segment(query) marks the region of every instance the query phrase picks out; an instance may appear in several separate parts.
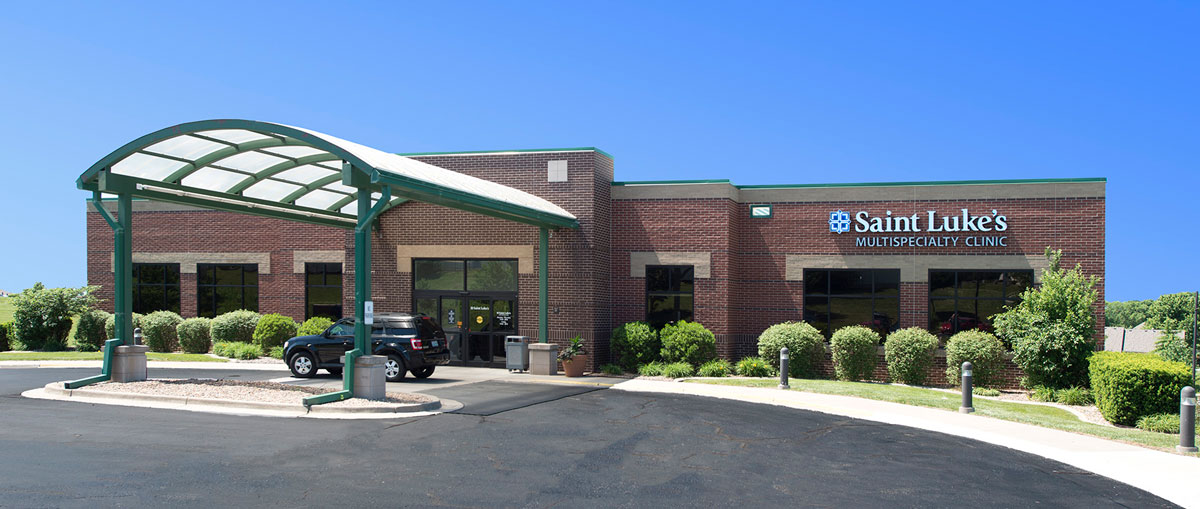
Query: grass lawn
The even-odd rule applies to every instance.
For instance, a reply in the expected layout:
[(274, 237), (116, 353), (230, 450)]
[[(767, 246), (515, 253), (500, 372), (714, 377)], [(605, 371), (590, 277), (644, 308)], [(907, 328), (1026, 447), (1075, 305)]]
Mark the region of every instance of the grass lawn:
[[(103, 352), (86, 352), (64, 351), (62, 352), (0, 352), (0, 361), (23, 360), (45, 361), (58, 360), (102, 360)], [(215, 358), (202, 354), (172, 353), (165, 353), (147, 352), (148, 361), (208, 362), (228, 362), (228, 359)]]
[(0, 297), (0, 323), (1, 323), (13, 320), (14, 307), (9, 297)]
[[(1104, 426), (1083, 421), (1068, 411), (1055, 407), (1006, 401), (999, 401), (976, 397), (973, 402), (977, 414), (995, 418), (1095, 436), (1174, 452), (1174, 448), (1178, 443), (1178, 436), (1135, 429)], [(961, 395), (935, 390), (873, 383), (845, 382), (826, 380), (789, 379), (790, 390), (854, 397), (941, 409), (957, 412), (961, 399)], [(692, 383), (777, 388), (778, 379), (706, 379), (687, 381)]]

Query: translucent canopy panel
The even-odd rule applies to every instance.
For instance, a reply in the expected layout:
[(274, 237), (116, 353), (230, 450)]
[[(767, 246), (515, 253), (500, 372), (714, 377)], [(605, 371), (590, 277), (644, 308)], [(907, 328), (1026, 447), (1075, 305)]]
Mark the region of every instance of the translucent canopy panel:
[(242, 120), (213, 120), (182, 124), (141, 137), (95, 163), (77, 182), (80, 188), (109, 193), (121, 186), (129, 192), (149, 198), (219, 206), (234, 210), (274, 210), (279, 217), (315, 217), (325, 221), (355, 222), (358, 188), (343, 183), (343, 167), (345, 163), (362, 177), (354, 177), (355, 186), (368, 186), (373, 190), (372, 201), (380, 199), (379, 189), (388, 188), (394, 198), (385, 207), (413, 199), (546, 227), (578, 227), (576, 218), (558, 205), (525, 192), (321, 133), (280, 124)]

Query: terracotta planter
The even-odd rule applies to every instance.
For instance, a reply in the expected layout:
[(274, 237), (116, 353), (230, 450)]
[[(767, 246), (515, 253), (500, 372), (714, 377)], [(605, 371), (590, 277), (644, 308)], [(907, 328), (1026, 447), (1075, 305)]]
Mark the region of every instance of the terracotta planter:
[(570, 360), (562, 361), (564, 375), (568, 377), (579, 377), (583, 376), (587, 358), (586, 355), (576, 355)]

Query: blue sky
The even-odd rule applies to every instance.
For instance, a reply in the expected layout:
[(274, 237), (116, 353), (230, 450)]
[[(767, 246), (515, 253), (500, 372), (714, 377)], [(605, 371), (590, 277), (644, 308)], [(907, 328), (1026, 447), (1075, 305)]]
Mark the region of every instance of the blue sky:
[(206, 118), (250, 118), (307, 127), (395, 152), (597, 146), (615, 155), (617, 180), (728, 178), (739, 184), (1083, 177), (1107, 177), (1107, 300), (1152, 298), (1162, 293), (1200, 289), (1200, 274), (1193, 270), (1200, 217), (1196, 201), (1200, 74), (1196, 61), (1200, 4), (1193, 2), (828, 2), (824, 3), (398, 2), (23, 3), (7, 5), (0, 24), (0, 96), (4, 221), (0, 221), (0, 289), (17, 291), (39, 280), (53, 286), (85, 284), (84, 197), (72, 182), (89, 165), (126, 142), (162, 127)]

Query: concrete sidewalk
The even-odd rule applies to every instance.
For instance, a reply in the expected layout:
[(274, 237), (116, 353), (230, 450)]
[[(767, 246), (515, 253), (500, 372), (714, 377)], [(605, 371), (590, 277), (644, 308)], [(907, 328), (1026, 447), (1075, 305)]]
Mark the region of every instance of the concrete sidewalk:
[[(288, 372), (288, 367), (282, 363), (228, 362), (188, 362), (147, 360), (147, 368), (184, 369), (229, 369)], [(10, 360), (8, 361), (0, 361), (0, 368), (90, 368), (101, 369), (103, 361), (97, 360)]]
[(636, 379), (615, 385), (612, 389), (646, 393), (684, 394), (777, 405), (929, 430), (973, 439), (1048, 458), (1099, 474), (1152, 493), (1184, 507), (1200, 507), (1196, 479), (1200, 477), (1200, 458), (1163, 452), (1089, 436), (985, 417), (942, 410), (859, 398), (784, 390)]

